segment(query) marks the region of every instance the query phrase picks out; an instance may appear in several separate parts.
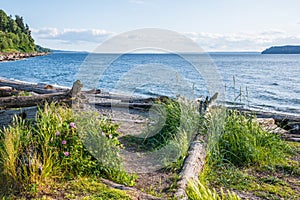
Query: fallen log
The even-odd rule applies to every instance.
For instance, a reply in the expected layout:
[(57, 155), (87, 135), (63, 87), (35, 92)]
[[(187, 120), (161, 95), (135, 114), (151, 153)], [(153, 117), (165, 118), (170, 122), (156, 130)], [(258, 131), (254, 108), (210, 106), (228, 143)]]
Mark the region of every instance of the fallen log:
[(66, 92), (60, 92), (49, 94), (43, 94), (31, 96), (20, 96), (6, 97), (0, 98), (0, 108), (4, 109), (9, 108), (13, 108), (28, 107), (33, 106), (42, 105), (46, 102), (50, 103), (53, 102), (60, 102), (62, 101), (66, 103), (74, 103), (76, 100), (76, 104), (82, 96), (81, 95), (81, 91), (82, 85), (80, 81), (76, 81), (76, 83), (75, 81), (71, 90)]
[(36, 115), (37, 109), (37, 107), (35, 106), (31, 107), (27, 107), (19, 109), (1, 110), (0, 111), (0, 128), (3, 128), (1, 127), (6, 126), (11, 123), (14, 116), (17, 115), (21, 117), (24, 115), (27, 115), (23, 118), (30, 119), (34, 119)]
[(276, 124), (280, 127), (288, 131), (292, 134), (300, 134), (300, 116), (290, 115), (285, 114), (268, 112), (262, 111), (256, 111), (248, 109), (232, 107), (227, 107), (230, 109), (237, 110), (246, 114), (250, 114), (249, 115), (253, 114), (259, 118), (272, 118), (275, 120), (275, 124)]
[(178, 182), (178, 188), (176, 193), (175, 194), (175, 198), (178, 199), (183, 200), (187, 200), (188, 198), (186, 193), (186, 189), (188, 185), (189, 181), (198, 181), (198, 176), (201, 171), (204, 167), (206, 155), (206, 148), (203, 140), (200, 135), (197, 135), (195, 140), (191, 143), (189, 150), (189, 154), (188, 156), (185, 160), (183, 167), (179, 175), (180, 175), (181, 179)]
[(38, 83), (40, 84), (34, 84), (21, 82), (9, 80), (1, 79), (0, 82), (0, 86), (7, 86), (15, 89), (29, 92), (33, 92), (41, 94), (45, 94), (63, 92), (68, 92), (69, 90), (70, 89), (62, 88), (57, 88), (48, 84)]
[[(162, 96), (158, 97), (144, 98), (136, 96), (131, 97), (133, 96), (120, 95), (112, 93), (108, 94), (100, 94), (94, 95), (95, 100), (96, 99), (100, 99), (117, 100), (126, 103), (126, 102), (133, 103), (151, 103), (165, 98), (167, 97)], [(82, 92), (85, 94), (90, 94), (85, 91)]]
[(54, 93), (52, 94), (45, 94), (34, 96), (22, 96), (4, 97), (0, 98), (0, 108), (4, 109), (8, 108), (12, 108), (29, 107), (39, 105), (43, 105), (46, 101), (49, 102), (59, 101), (70, 98), (69, 94), (67, 93)]
[(104, 107), (108, 107), (125, 108), (140, 108), (145, 109), (149, 108), (154, 104), (148, 103), (133, 103), (117, 102), (103, 102), (101, 103), (94, 103), (95, 106)]

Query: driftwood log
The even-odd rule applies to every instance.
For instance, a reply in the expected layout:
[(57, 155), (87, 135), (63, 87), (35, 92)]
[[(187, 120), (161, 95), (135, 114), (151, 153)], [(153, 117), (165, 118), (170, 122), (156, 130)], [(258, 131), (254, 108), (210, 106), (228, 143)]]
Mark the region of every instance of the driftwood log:
[(136, 108), (147, 109), (149, 108), (154, 104), (150, 103), (133, 103), (117, 102), (104, 102), (102, 103), (96, 103), (94, 104), (95, 106), (106, 107), (124, 108)]
[(11, 123), (13, 118), (15, 115), (28, 119), (34, 119), (36, 115), (37, 110), (38, 110), (36, 106), (32, 106), (34, 107), (27, 107), (19, 109), (1, 110), (0, 111), (0, 128), (7, 125)]
[[(187, 200), (188, 198), (186, 191), (188, 185), (190, 181), (198, 181), (198, 178), (199, 174), (203, 169), (205, 164), (206, 154), (206, 144), (205, 137), (201, 134), (198, 133), (193, 140), (190, 145), (188, 155), (184, 162), (184, 164), (181, 171), (179, 175), (180, 175), (181, 179), (178, 182), (178, 188), (175, 194), (175, 198), (181, 200)], [(199, 113), (200, 115), (204, 115), (208, 112), (209, 112), (212, 105), (217, 100), (218, 94), (219, 93), (215, 93), (211, 98), (208, 97), (207, 96), (203, 102), (202, 96), (196, 100), (199, 104)]]
[(203, 140), (200, 135), (197, 135), (195, 140), (191, 143), (188, 154), (189, 154), (185, 161), (182, 169), (179, 175), (180, 175), (181, 179), (178, 182), (178, 188), (176, 193), (175, 194), (175, 198), (181, 200), (187, 200), (188, 198), (186, 192), (186, 191), (189, 181), (194, 181), (198, 180), (198, 176), (201, 171), (203, 170), (205, 162), (206, 154), (206, 147)]
[(6, 97), (0, 98), (0, 108), (13, 108), (28, 107), (45, 104), (44, 103), (47, 101), (47, 102), (60, 101), (71, 97), (69, 95), (68, 93), (55, 93), (53, 94), (45, 94), (34, 96), (20, 96)]
[(247, 109), (241, 108), (231, 107), (227, 107), (230, 109), (232, 109), (239, 110), (239, 111), (250, 115), (253, 114), (259, 118), (270, 118), (274, 119), (276, 125), (286, 130), (291, 134), (300, 134), (300, 116), (289, 115), (285, 114), (276, 113), (260, 111), (255, 111)]
[(64, 101), (67, 103), (71, 101), (72, 100), (77, 99), (81, 96), (80, 92), (81, 92), (82, 85), (80, 81), (76, 81), (73, 85), (72, 89), (70, 91), (53, 93), (49, 94), (43, 94), (32, 96), (20, 96), (4, 97), (0, 98), (0, 108), (12, 108), (29, 107), (39, 105), (43, 105), (46, 101), (50, 103), (53, 102), (57, 102)]
[(21, 82), (9, 80), (0, 79), (0, 86), (5, 86), (13, 88), (17, 90), (25, 91), (30, 92), (34, 92), (40, 94), (45, 94), (61, 92), (66, 92), (70, 89), (62, 88), (57, 88), (51, 85), (47, 84), (40, 83), (36, 84), (33, 84)]

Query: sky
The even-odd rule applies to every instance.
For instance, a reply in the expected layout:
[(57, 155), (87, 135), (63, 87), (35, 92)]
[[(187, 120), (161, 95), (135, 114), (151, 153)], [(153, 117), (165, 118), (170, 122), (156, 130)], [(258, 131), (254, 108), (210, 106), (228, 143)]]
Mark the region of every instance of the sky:
[(84, 0), (53, 0), (49, 1), (29, 0), (2, 0), (0, 7), (9, 15), (18, 15), (23, 16), (25, 22), (29, 25), (36, 43), (48, 48), (66, 50), (92, 51), (104, 41), (112, 37), (124, 32), (142, 28), (158, 28), (172, 30), (184, 35), (193, 40), (203, 49), (210, 52), (219, 51), (261, 51), (271, 46), (280, 45), (300, 45), (300, 0), (294, 0), (185, 0)]

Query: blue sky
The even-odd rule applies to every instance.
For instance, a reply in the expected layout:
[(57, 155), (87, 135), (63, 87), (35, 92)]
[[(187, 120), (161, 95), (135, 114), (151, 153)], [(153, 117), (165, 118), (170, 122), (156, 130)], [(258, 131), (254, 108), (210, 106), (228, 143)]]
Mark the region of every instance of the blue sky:
[(217, 0), (185, 0), (90, 0), (55, 0), (49, 1), (27, 0), (3, 0), (0, 7), (9, 15), (21, 15), (30, 26), (36, 43), (46, 47), (69, 50), (84, 50), (91, 51), (105, 40), (112, 36), (123, 32), (141, 28), (159, 28), (172, 30), (182, 34), (194, 40), (206, 51), (260, 51), (272, 45), (300, 44), (300, 16), (299, 12), (300, 0)]

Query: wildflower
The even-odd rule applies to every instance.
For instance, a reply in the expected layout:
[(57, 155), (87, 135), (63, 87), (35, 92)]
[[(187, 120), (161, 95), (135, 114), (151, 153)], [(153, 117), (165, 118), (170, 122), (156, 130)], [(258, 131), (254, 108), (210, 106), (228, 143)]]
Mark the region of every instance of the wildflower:
[(70, 125), (70, 127), (76, 129), (76, 126), (74, 122), (71, 122)]
[(60, 132), (58, 130), (55, 134), (56, 136), (60, 135)]
[(65, 140), (63, 140), (62, 143), (64, 145), (68, 142)]
[(113, 137), (112, 134), (109, 134), (109, 138), (112, 138)]
[(106, 136), (104, 132), (102, 132), (102, 135), (103, 137)]
[(68, 152), (64, 152), (65, 157), (66, 156), (69, 156), (71, 154)]

